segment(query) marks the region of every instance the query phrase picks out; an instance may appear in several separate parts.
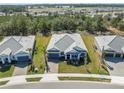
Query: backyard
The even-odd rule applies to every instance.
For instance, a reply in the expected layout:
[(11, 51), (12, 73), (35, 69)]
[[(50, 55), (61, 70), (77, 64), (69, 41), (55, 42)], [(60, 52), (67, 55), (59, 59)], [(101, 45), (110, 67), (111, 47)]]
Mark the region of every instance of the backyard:
[(33, 59), (33, 64), (29, 65), (27, 74), (43, 74), (45, 70), (45, 51), (48, 43), (51, 37), (52, 36), (42, 36), (42, 34), (38, 34), (37, 36), (36, 34), (36, 42), (34, 54)]
[(92, 60), (87, 64), (86, 64), (78, 66), (69, 65), (65, 62), (60, 62), (59, 67), (59, 73), (79, 73), (88, 74), (86, 73), (95, 74), (102, 74), (109, 75), (109, 71), (108, 73), (106, 66), (104, 65), (100, 62), (100, 58), (98, 54), (95, 50), (94, 45), (95, 47), (94, 42), (94, 36), (89, 34), (88, 33), (84, 35), (84, 34), (81, 33), (81, 36), (88, 50), (89, 59)]

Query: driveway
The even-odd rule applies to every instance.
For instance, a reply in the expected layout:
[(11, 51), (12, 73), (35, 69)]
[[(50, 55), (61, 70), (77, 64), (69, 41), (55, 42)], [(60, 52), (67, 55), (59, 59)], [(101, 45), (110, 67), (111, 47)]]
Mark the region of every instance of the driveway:
[(110, 74), (114, 76), (124, 76), (124, 59), (116, 58), (108, 58), (107, 57), (106, 62), (110, 67), (111, 68), (113, 69), (109, 69)]
[(27, 73), (27, 65), (29, 64), (25, 63), (21, 64), (23, 63), (17, 63), (14, 70), (13, 75), (13, 76), (22, 75), (26, 75)]
[(48, 63), (48, 69), (49, 67), (48, 73), (58, 73), (58, 65), (59, 63), (58, 62), (60, 61), (56, 60), (50, 60), (46, 63)]

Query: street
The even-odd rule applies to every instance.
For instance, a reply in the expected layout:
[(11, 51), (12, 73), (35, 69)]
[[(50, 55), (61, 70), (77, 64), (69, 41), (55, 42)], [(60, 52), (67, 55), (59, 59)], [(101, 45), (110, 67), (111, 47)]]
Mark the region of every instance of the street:
[(98, 83), (88, 82), (84, 82), (78, 81), (80, 82), (76, 81), (77, 82), (70, 81), (72, 82), (47, 82), (33, 83), (24, 84), (14, 85), (9, 86), (1, 87), (1, 89), (123, 89), (124, 87), (124, 86), (111, 84), (107, 83), (100, 83), (102, 82)]

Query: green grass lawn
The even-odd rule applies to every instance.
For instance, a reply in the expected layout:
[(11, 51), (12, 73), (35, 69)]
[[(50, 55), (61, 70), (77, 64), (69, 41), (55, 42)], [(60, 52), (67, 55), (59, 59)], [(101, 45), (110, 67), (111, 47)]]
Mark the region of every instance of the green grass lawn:
[(4, 37), (2, 36), (0, 36), (0, 43)]
[(87, 64), (78, 66), (69, 65), (65, 62), (60, 62), (59, 65), (59, 73), (79, 73), (88, 74), (86, 73), (95, 74), (100, 74), (109, 75), (108, 70), (107, 72), (106, 66), (105, 66), (102, 64), (101, 64), (99, 55), (97, 53), (94, 49), (94, 36), (93, 36), (89, 34), (85, 35), (81, 34), (83, 40), (88, 50), (89, 59), (92, 61)]
[(4, 67), (0, 68), (0, 78), (3, 78), (12, 76), (12, 74), (14, 70), (14, 67), (16, 66), (6, 66), (8, 67)]
[(111, 79), (101, 78), (88, 77), (58, 77), (60, 81), (61, 80), (77, 80), (88, 81), (92, 81), (105, 82), (111, 82)]
[(47, 46), (48, 43), (51, 37), (52, 36), (48, 36), (36, 35), (36, 43), (35, 50), (33, 58), (33, 63), (34, 67), (39, 69), (38, 72), (32, 71), (30, 70), (31, 66), (31, 64), (28, 68), (28, 70), (27, 74), (40, 74), (44, 73), (45, 63), (45, 51), (43, 50), (46, 50)]
[(0, 86), (7, 84), (9, 81), (9, 80), (5, 81), (0, 81)]
[(83, 65), (77, 66), (69, 65), (65, 62), (60, 62), (59, 65), (59, 73), (88, 73), (88, 72), (85, 66)]

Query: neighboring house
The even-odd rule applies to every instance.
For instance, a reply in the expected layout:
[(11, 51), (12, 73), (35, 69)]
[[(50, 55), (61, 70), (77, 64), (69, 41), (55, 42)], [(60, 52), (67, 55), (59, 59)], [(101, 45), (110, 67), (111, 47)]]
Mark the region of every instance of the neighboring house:
[(105, 57), (117, 57), (124, 58), (124, 37), (113, 35), (111, 36), (99, 36), (95, 37), (95, 43), (97, 47), (97, 48), (100, 52), (100, 54), (104, 53), (105, 55)]
[(52, 35), (52, 37), (47, 48), (47, 51), (46, 49), (48, 59), (55, 59), (64, 58), (66, 60), (80, 60), (81, 58), (85, 58), (87, 55), (87, 48), (86, 48), (84, 43), (80, 35), (81, 34), (70, 34), (64, 33), (66, 34), (56, 34)]
[(0, 12), (0, 16), (5, 16), (6, 14), (4, 12)]
[(32, 57), (33, 50), (35, 41), (35, 36), (11, 36), (9, 37), (5, 37), (1, 43), (0, 41), (0, 63), (4, 64), (13, 62), (14, 61), (20, 62), (24, 63), (22, 62), (27, 62), (31, 61)]

